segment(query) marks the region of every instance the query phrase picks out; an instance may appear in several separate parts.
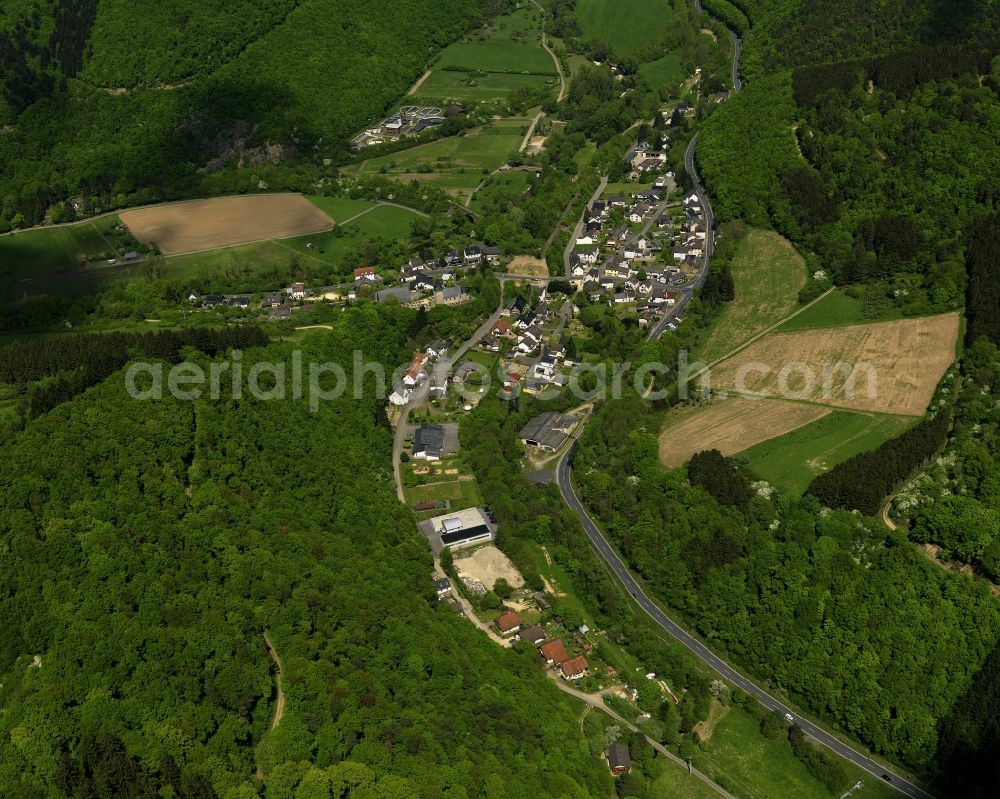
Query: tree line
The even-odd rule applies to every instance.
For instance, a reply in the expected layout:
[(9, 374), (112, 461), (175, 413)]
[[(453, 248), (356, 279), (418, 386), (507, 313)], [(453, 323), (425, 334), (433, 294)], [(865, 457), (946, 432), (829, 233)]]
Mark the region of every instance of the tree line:
[(952, 420), (951, 410), (949, 405), (895, 438), (887, 441), (875, 449), (857, 454), (815, 478), (806, 491), (815, 496), (825, 505), (833, 508), (856, 509), (868, 516), (877, 516), (884, 500), (918, 468), (936, 454), (946, 442)]

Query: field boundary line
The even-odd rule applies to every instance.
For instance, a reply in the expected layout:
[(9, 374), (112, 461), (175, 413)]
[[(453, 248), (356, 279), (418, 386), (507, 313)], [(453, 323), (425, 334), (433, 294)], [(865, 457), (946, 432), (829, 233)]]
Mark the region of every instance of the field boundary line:
[(768, 334), (805, 311), (836, 289), (832, 287), (791, 314), (758, 333), (737, 347), (712, 361), (699, 371), (690, 377), (688, 381), (693, 381), (713, 367), (737, 354), (762, 337)]

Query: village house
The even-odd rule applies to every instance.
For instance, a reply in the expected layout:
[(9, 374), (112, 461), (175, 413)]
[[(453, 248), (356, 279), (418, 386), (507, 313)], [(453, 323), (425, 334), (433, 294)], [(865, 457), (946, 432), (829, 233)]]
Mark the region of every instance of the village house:
[(611, 773), (617, 776), (629, 772), (631, 763), (629, 749), (624, 743), (618, 742), (611, 745), (607, 751), (607, 759)]
[(403, 375), (403, 383), (408, 386), (414, 386), (419, 382), (425, 365), (428, 359), (426, 354), (418, 351), (413, 354), (411, 363)]
[(465, 361), (457, 367), (452, 377), (453, 382), (457, 384), (463, 384), (473, 372), (479, 372), (481, 368), (479, 365), (471, 361)]
[(435, 291), (434, 299), (436, 304), (455, 305), (468, 301), (469, 295), (463, 286), (450, 286)]
[(435, 586), (437, 595), (439, 598), (450, 593), (452, 589), (451, 583), (449, 579), (445, 577), (435, 579)]
[(565, 680), (572, 681), (576, 681), (581, 679), (586, 675), (589, 670), (589, 666), (586, 660), (583, 656), (577, 656), (559, 664), (559, 669)]
[(422, 424), (415, 431), (412, 440), (412, 457), (417, 460), (435, 461), (440, 460), (442, 452), (444, 439), (444, 427), (439, 424)]
[(354, 280), (356, 284), (377, 282), (381, 279), (375, 271), (373, 267), (369, 266), (359, 267), (353, 270)]
[(483, 260), (483, 249), (478, 245), (470, 245), (464, 249), (464, 262), (471, 265), (477, 265)]
[(512, 610), (507, 610), (496, 619), (494, 623), (501, 635), (505, 637), (513, 635), (517, 633), (523, 623), (518, 613)]
[(542, 627), (536, 624), (519, 631), (517, 635), (518, 639), (535, 645), (544, 640), (546, 636)]
[(292, 299), (296, 299), (300, 300), (305, 298), (306, 294), (304, 282), (295, 282), (288, 290), (289, 295)]
[(570, 657), (562, 641), (558, 639), (554, 639), (543, 644), (539, 649), (541, 655), (547, 665), (553, 665), (564, 662)]

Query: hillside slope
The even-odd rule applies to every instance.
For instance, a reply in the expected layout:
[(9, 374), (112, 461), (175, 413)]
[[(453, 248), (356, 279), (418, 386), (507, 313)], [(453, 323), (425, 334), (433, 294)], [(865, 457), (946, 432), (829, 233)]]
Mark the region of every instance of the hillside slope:
[[(391, 433), (375, 397), (324, 402), (315, 414), (299, 401), (133, 401), (119, 375), (36, 421), (0, 452), (0, 683), (0, 796), (104, 795), (255, 796), (254, 774), (263, 774), (267, 796), (399, 797), (607, 797), (612, 784), (606, 768), (580, 737), (575, 714), (530, 658), (499, 647), (438, 601), (431, 580), (431, 552), (391, 490)], [(393, 363), (405, 358), (404, 335), (416, 312), (369, 307), (346, 312), (332, 330), (297, 343), (305, 360), (350, 363), (353, 348), (364, 346), (365, 357)], [(275, 704), (274, 674), (263, 632), (267, 630), (280, 658), (286, 705), (279, 726), (270, 730)], [(292, 343), (244, 353), (243, 362), (288, 360)]]
[(72, 196), (119, 205), (128, 197), (144, 200), (183, 195), (197, 185), (198, 170), (242, 159), (248, 163), (309, 153), (320, 159), (343, 152), (350, 136), (383, 113), (410, 85), (433, 53), (499, 9), (499, 0), (374, 0), (363, 5), (326, 0), (268, 0), (264, 3), (178, 0), (139, 14), (125, 0), (46, 0), (35, 10), (19, 3), (0, 12), (0, 226), (20, 215), (27, 224), (38, 223), (52, 204)]

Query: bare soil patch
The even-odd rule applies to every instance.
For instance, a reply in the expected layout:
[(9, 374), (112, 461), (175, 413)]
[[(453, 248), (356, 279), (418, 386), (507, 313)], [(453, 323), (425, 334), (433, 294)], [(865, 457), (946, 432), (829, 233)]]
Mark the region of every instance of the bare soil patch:
[(959, 328), (959, 317), (956, 312), (943, 315), (829, 329), (769, 334), (713, 368), (710, 373), (713, 390), (726, 389), (756, 395), (806, 400), (850, 409), (916, 416), (925, 412), (938, 382), (953, 361)]
[(468, 579), (480, 582), (489, 589), (492, 589), (499, 578), (504, 578), (512, 588), (521, 588), (524, 584), (524, 579), (512, 562), (499, 549), (492, 545), (486, 545), (462, 557), (455, 555), (454, 564), (460, 577), (464, 580)]
[(137, 239), (145, 243), (155, 243), (164, 255), (175, 255), (271, 239), (287, 238), (328, 229), (334, 224), (333, 220), (303, 196), (296, 194), (270, 194), (189, 201), (129, 210), (120, 214), (120, 218)]
[(784, 434), (816, 420), (829, 413), (830, 409), (814, 405), (773, 399), (761, 400), (737, 397), (716, 399), (702, 405), (677, 408), (667, 413), (666, 424), (659, 438), (660, 461), (671, 469), (681, 465), (694, 454), (709, 449), (717, 449), (724, 455), (731, 455), (742, 451), (758, 443)]
[(507, 272), (514, 274), (535, 277), (548, 277), (548, 268), (545, 260), (536, 257), (525, 255), (514, 256), (507, 268)]

